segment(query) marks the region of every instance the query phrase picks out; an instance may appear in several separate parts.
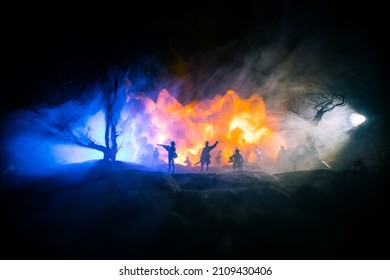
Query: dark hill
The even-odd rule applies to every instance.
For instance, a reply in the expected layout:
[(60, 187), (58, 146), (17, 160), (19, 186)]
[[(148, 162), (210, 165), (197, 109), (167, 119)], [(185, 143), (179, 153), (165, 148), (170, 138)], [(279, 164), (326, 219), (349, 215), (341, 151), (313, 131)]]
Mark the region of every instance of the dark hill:
[(108, 165), (100, 161), (68, 165), (41, 175), (9, 175), (3, 178), (0, 189), (2, 241), (7, 245), (0, 250), (1, 259), (389, 259), (389, 231), (387, 227), (389, 208), (387, 201), (388, 193), (384, 179), (388, 177), (385, 171), (318, 170), (293, 172), (272, 175), (259, 171), (233, 171), (204, 175), (181, 169), (179, 173), (171, 175), (159, 170), (149, 169), (143, 166), (120, 162), (114, 165)]

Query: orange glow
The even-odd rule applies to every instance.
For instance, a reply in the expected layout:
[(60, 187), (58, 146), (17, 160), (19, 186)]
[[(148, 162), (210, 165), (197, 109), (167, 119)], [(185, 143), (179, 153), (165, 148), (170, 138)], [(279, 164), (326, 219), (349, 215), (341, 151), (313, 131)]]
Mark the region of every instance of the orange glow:
[[(220, 149), (222, 153), (222, 164), (228, 164), (228, 157), (232, 155), (237, 146), (248, 162), (255, 162), (254, 147), (259, 146), (266, 157), (275, 158), (278, 150), (282, 142), (267, 124), (266, 108), (262, 96), (256, 93), (245, 99), (241, 98), (236, 92), (229, 90), (223, 96), (218, 95), (211, 99), (194, 101), (184, 106), (165, 89), (159, 93), (155, 101), (144, 95), (127, 95), (127, 106), (122, 113), (123, 118), (130, 115), (136, 115), (134, 127), (137, 127), (137, 133), (148, 143), (154, 146), (158, 144), (169, 144), (173, 139), (176, 143), (177, 151), (179, 156), (176, 162), (181, 163), (188, 157), (193, 164), (198, 161), (205, 141), (209, 141), (210, 145), (214, 144), (218, 139), (219, 144), (211, 153), (213, 159)], [(159, 151), (164, 153), (163, 149)]]

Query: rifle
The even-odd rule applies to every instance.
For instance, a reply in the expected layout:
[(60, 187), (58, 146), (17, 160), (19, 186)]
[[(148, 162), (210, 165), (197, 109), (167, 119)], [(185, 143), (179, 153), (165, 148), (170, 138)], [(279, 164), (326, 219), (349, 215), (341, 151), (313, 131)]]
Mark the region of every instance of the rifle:
[(161, 146), (165, 148), (169, 147), (171, 146), (161, 144), (157, 144), (157, 146)]
[(192, 165), (196, 165), (200, 163), (201, 161), (196, 162), (198, 163), (196, 163)]

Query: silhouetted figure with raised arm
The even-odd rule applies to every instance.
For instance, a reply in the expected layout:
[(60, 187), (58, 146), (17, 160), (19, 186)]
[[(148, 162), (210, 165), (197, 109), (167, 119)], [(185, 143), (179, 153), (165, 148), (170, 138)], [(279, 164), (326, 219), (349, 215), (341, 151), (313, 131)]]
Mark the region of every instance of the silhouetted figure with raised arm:
[(211, 157), (210, 152), (217, 146), (218, 142), (217, 140), (213, 145), (209, 146), (209, 141), (206, 141), (200, 157), (201, 171), (202, 174), (203, 172), (204, 166), (206, 166), (206, 168), (205, 172), (207, 173), (209, 169), (209, 165), (211, 164)]
[(243, 157), (238, 148), (237, 148), (232, 156), (229, 157), (229, 162), (230, 162), (234, 163), (232, 165), (233, 169), (238, 169), (243, 170), (244, 168), (244, 161)]
[(168, 145), (158, 144), (156, 145), (161, 146), (165, 148), (168, 152), (168, 173), (174, 173), (175, 171), (175, 166), (174, 159), (178, 157), (177, 153), (176, 152), (176, 145), (174, 141), (171, 141), (171, 145), (170, 146)]

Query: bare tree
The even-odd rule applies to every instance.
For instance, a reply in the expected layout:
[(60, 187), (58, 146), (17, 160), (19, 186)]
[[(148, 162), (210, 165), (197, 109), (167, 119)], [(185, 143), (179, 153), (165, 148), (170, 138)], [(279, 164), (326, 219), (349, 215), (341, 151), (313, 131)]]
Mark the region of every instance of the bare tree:
[(302, 93), (295, 101), (292, 107), (291, 106), (291, 111), (299, 116), (309, 120), (313, 124), (317, 126), (322, 119), (325, 113), (329, 112), (335, 108), (346, 105), (345, 96), (341, 94), (336, 94), (334, 89), (330, 92), (318, 92)]
[[(129, 117), (119, 125), (116, 111), (118, 107), (115, 106), (118, 96), (117, 92), (118, 88), (118, 80), (115, 78), (113, 91), (109, 90), (105, 90), (105, 124), (104, 145), (99, 143), (92, 137), (90, 128), (86, 128), (86, 130), (76, 130), (71, 127), (71, 123), (67, 122), (61, 122), (61, 120), (57, 120), (53, 125), (53, 123), (48, 126), (49, 133), (61, 138), (64, 142), (75, 144), (81, 147), (97, 150), (103, 153), (103, 160), (112, 162), (116, 161), (116, 157), (117, 153), (121, 147), (117, 141), (118, 137), (123, 133), (126, 125), (134, 116)], [(58, 131), (62, 132), (58, 135)]]
[[(300, 117), (309, 121), (312, 125), (317, 126), (325, 114), (333, 110), (334, 108), (344, 106), (346, 103), (344, 95), (335, 93), (335, 89), (330, 92), (316, 92), (304, 93), (297, 97), (290, 109), (291, 111)], [(308, 165), (312, 168), (324, 167), (329, 168), (331, 167), (319, 157), (315, 144), (315, 138), (310, 132), (306, 132), (306, 140), (307, 144), (298, 146), (294, 154), (301, 155), (300, 157), (296, 156), (293, 160), (295, 161), (295, 166), (304, 158)], [(304, 152), (304, 156), (302, 156), (302, 149)], [(303, 150), (301, 146), (305, 147)]]

